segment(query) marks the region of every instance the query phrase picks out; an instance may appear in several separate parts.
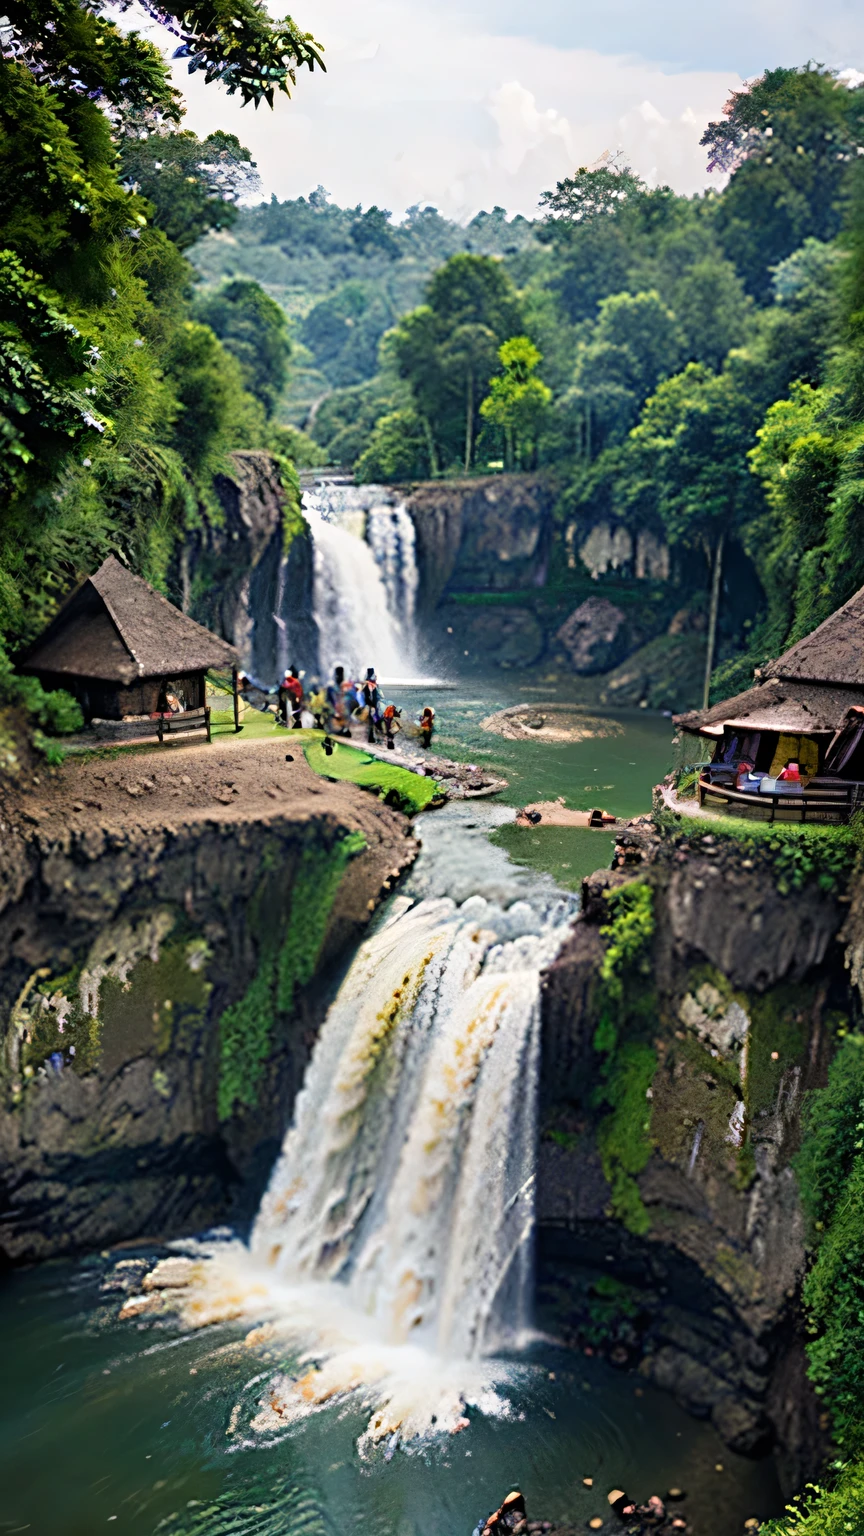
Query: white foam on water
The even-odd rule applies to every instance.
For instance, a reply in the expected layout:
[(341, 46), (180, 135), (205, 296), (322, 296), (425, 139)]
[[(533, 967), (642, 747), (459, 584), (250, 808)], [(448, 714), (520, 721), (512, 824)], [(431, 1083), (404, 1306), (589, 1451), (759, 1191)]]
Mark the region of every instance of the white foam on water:
[[(364, 1442), (464, 1428), (466, 1405), (491, 1414), (509, 1413), (508, 1399), (497, 1390), (512, 1372), (494, 1353), (518, 1345), (530, 1328), (541, 972), (555, 956), (568, 930), (575, 902), (547, 879), (516, 870), (486, 839), (478, 815), (451, 806), (428, 841), (408, 894), (394, 897), (383, 920), (359, 950), (323, 1025), (248, 1246), (235, 1241), (198, 1246), (187, 1289), (177, 1293), (185, 1322), (199, 1326), (227, 1317), (267, 1326), (249, 1342), (275, 1337), (291, 1345), (298, 1368), (269, 1378), (248, 1427), (253, 1435), (272, 1435), (334, 1401), (357, 1394), (371, 1413)], [(472, 856), (478, 885), (486, 862), (486, 894), (454, 900), (450, 867), (455, 843)]]

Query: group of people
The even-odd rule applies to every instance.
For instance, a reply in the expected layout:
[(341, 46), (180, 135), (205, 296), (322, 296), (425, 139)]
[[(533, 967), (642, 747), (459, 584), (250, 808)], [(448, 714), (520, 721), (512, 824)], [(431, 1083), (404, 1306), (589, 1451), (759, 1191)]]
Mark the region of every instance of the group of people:
[[(277, 698), (277, 723), (288, 728), (302, 728), (305, 712), (316, 726), (331, 735), (351, 737), (351, 720), (365, 724), (367, 741), (372, 745), (382, 737), (391, 751), (395, 746), (395, 736), (402, 727), (402, 710), (382, 696), (374, 666), (367, 668), (365, 677), (359, 682), (347, 678), (344, 666), (336, 666), (330, 684), (313, 681), (308, 690), (304, 688), (303, 676), (294, 665), (285, 671), (277, 690), (266, 689), (243, 673), (239, 674), (240, 692), (246, 701), (263, 710), (273, 709), (273, 693)], [(435, 710), (426, 705), (417, 720), (417, 731), (423, 746), (429, 748), (435, 728)]]

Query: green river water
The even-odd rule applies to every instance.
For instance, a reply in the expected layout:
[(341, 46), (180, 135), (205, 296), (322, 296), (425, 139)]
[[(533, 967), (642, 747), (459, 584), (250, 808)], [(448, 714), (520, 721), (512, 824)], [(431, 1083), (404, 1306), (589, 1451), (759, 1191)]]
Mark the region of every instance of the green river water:
[[(262, 1358), (242, 1345), (243, 1330), (226, 1325), (191, 1333), (167, 1318), (118, 1322), (121, 1294), (112, 1286), (117, 1262), (135, 1256), (130, 1250), (8, 1274), (0, 1286), (0, 1356), (4, 1368), (0, 1424), (0, 1533), (4, 1536), (89, 1536), (102, 1530), (210, 1536), (466, 1536), (515, 1482), (524, 1488), (531, 1515), (583, 1525), (606, 1509), (604, 1492), (616, 1483), (640, 1497), (678, 1485), (689, 1492), (684, 1509), (699, 1536), (739, 1536), (748, 1517), (767, 1517), (781, 1506), (772, 1464), (730, 1455), (708, 1424), (696, 1422), (634, 1374), (538, 1341), (513, 1367), (505, 1392), (512, 1409), (505, 1417), (474, 1416), (465, 1432), (361, 1459), (355, 1442), (369, 1415), (356, 1399), (330, 1404), (270, 1441), (235, 1433), (271, 1370), (293, 1368), (290, 1358)], [(621, 719), (623, 735), (568, 745), (504, 741), (482, 731), (479, 723), (497, 707), (556, 695), (473, 683), (466, 692), (436, 695), (440, 750), (501, 770), (510, 781), (507, 805), (562, 795), (576, 808), (599, 803), (625, 817), (649, 809), (651, 785), (669, 768), (672, 722), (636, 712)], [(524, 832), (505, 824), (490, 835), (510, 855), (574, 888), (583, 874), (609, 861), (608, 834), (544, 828)], [(406, 693), (399, 700), (412, 709), (426, 698)]]

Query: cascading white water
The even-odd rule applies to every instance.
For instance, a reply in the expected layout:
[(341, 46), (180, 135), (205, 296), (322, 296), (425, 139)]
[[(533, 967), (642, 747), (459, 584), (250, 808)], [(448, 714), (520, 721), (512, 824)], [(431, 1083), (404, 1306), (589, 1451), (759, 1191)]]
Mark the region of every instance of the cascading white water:
[(559, 950), (576, 903), (547, 879), (515, 868), (485, 836), (485, 824), (507, 813), (451, 805), (434, 822), (407, 894), (393, 898), (388, 913), (357, 954), (322, 1027), (285, 1142), (260, 1208), (249, 1246), (222, 1243), (208, 1250), (184, 1310), (188, 1321), (200, 1323), (231, 1315), (263, 1320), (297, 1347), (310, 1369), (271, 1380), (250, 1427), (267, 1435), (334, 1399), (359, 1390), (373, 1409), (367, 1440), (459, 1427), (467, 1401), (493, 1412), (506, 1410), (493, 1388), (503, 1368), (488, 1364), (491, 1352), (517, 1344), (529, 1327), (541, 972)]
[(344, 666), (349, 676), (362, 677), (368, 666), (374, 666), (382, 682), (408, 681), (417, 676), (417, 648), (414, 621), (418, 580), (413, 524), (403, 504), (383, 487), (357, 487), (323, 481), (304, 493), (303, 508), (314, 542), (314, 612), (319, 635), (319, 657), (322, 674), (329, 677), (337, 664)]

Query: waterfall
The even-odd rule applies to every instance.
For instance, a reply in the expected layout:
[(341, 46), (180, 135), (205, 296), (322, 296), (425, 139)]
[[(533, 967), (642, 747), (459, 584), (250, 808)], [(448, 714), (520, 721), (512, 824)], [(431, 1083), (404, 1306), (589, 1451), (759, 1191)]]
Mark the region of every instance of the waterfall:
[(493, 1413), (508, 1410), (495, 1388), (506, 1368), (489, 1357), (519, 1344), (530, 1326), (541, 973), (558, 952), (576, 903), (545, 877), (517, 869), (485, 837), (485, 827), (503, 812), (451, 806), (437, 817), (406, 895), (397, 895), (357, 955), (324, 1021), (248, 1246), (223, 1242), (208, 1249), (185, 1310), (186, 1321), (201, 1323), (227, 1316), (263, 1321), (298, 1351), (298, 1370), (271, 1378), (250, 1422), (252, 1432), (268, 1435), (333, 1401), (358, 1393), (373, 1410), (365, 1441), (460, 1428), (469, 1402)]
[(418, 576), (413, 523), (404, 505), (387, 489), (373, 486), (356, 487), (335, 482), (320, 482), (304, 493), (303, 508), (314, 539), (314, 605), (322, 673), (328, 677), (336, 664), (344, 665), (349, 676), (359, 677), (373, 664), (383, 682), (409, 681), (417, 673), (417, 649), (414, 622)]

